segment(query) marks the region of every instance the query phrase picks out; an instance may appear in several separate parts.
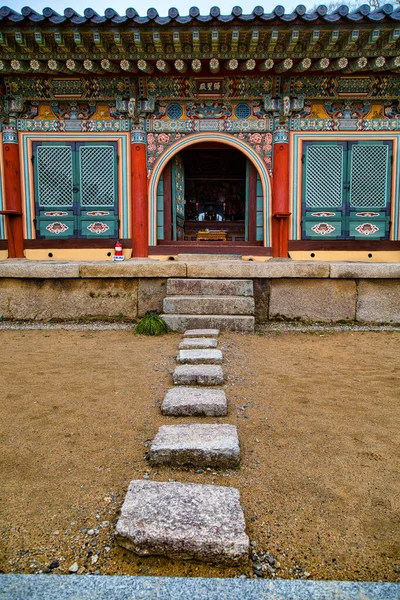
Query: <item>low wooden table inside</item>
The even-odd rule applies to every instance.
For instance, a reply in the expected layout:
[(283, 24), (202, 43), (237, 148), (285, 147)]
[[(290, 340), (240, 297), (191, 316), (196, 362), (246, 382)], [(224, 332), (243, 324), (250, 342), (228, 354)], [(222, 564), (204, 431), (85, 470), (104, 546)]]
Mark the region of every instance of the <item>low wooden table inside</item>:
[(196, 241), (226, 241), (227, 231), (213, 230), (209, 230), (207, 231), (200, 231), (196, 233)]

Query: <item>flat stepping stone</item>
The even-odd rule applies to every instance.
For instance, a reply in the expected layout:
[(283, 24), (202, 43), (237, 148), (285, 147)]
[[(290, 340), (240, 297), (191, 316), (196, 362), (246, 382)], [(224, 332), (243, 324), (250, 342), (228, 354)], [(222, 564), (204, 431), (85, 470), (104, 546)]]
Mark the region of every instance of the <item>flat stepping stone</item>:
[(219, 336), (219, 330), (217, 329), (189, 329), (184, 332), (184, 335), (183, 333), (184, 338), (189, 337), (215, 337), (215, 338)]
[(203, 389), (184, 387), (177, 387), (169, 390), (165, 396), (161, 408), (162, 414), (172, 416), (225, 416), (227, 413), (227, 399), (224, 391), (217, 389)]
[(158, 465), (208, 467), (220, 467), (227, 468), (239, 466), (240, 458), (240, 449), (236, 426), (220, 424), (186, 424), (182, 425), (169, 425), (160, 427), (150, 448), (149, 459), (151, 464)]
[(208, 365), (202, 364), (200, 365), (180, 365), (176, 367), (173, 376), (173, 381), (175, 385), (189, 385), (193, 384), (204, 385), (222, 385), (224, 382), (223, 372), (221, 366), (217, 365)]
[(249, 539), (245, 532), (245, 521), (240, 502), (240, 495), (237, 489), (228, 487), (170, 482), (160, 482), (137, 480), (130, 483), (117, 525), (115, 533), (117, 544), (141, 556), (161, 555), (176, 559), (193, 559), (205, 562), (233, 565), (248, 561)]
[(190, 349), (186, 350), (180, 350), (176, 360), (178, 363), (189, 364), (217, 364), (222, 363), (223, 356), (221, 350), (215, 349)]
[(186, 338), (180, 343), (179, 348), (182, 349), (189, 349), (210, 348), (216, 348), (218, 343), (217, 339), (209, 338)]

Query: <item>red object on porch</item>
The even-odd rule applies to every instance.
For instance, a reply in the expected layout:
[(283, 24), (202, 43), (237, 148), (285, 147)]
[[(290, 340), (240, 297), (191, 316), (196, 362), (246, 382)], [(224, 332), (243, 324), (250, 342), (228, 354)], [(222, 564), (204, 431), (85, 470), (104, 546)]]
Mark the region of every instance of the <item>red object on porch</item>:
[(12, 144), (6, 143), (4, 146), (4, 180), (5, 202), (7, 210), (1, 212), (7, 216), (8, 248), (8, 252), (9, 258), (24, 258), (23, 228), (22, 213), (22, 199), (21, 190), (20, 171), (19, 148), (18, 144)]
[(132, 201), (131, 205), (132, 209), (132, 245), (133, 251), (132, 255), (135, 257), (148, 257), (148, 210), (147, 187), (146, 147), (146, 143), (133, 142), (131, 148), (131, 187)]
[(289, 231), (288, 222), (290, 214), (289, 209), (289, 143), (274, 143), (273, 168), (272, 205), (272, 253), (273, 257), (288, 257), (288, 243)]

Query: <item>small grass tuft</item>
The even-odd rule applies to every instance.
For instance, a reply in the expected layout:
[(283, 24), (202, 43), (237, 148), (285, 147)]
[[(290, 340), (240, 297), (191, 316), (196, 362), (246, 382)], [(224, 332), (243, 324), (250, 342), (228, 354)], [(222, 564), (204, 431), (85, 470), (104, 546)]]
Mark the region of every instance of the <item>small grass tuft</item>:
[(140, 334), (152, 336), (158, 336), (169, 332), (169, 328), (166, 322), (158, 315), (153, 313), (149, 313), (144, 316), (138, 323), (135, 329), (135, 334)]

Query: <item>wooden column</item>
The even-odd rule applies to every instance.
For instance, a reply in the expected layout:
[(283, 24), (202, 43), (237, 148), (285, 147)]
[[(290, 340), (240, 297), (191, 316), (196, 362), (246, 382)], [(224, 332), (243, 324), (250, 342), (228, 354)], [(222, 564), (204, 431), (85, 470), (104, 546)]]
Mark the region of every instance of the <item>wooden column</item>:
[(146, 133), (141, 129), (134, 129), (131, 133), (131, 202), (132, 224), (132, 241), (133, 257), (148, 257), (148, 231), (149, 227), (148, 204), (147, 169), (146, 158)]
[(273, 178), (272, 201), (272, 251), (273, 257), (288, 257), (288, 235), (289, 230), (288, 223), (290, 214), (289, 209), (289, 138), (287, 126), (277, 126), (273, 135)]
[(22, 213), (22, 198), (20, 172), (21, 174), (17, 131), (15, 125), (9, 125), (3, 126), (3, 146), (4, 168), (4, 183), (5, 201), (7, 212), (9, 213), (7, 221), (8, 248), (9, 258), (24, 258), (23, 228)]

